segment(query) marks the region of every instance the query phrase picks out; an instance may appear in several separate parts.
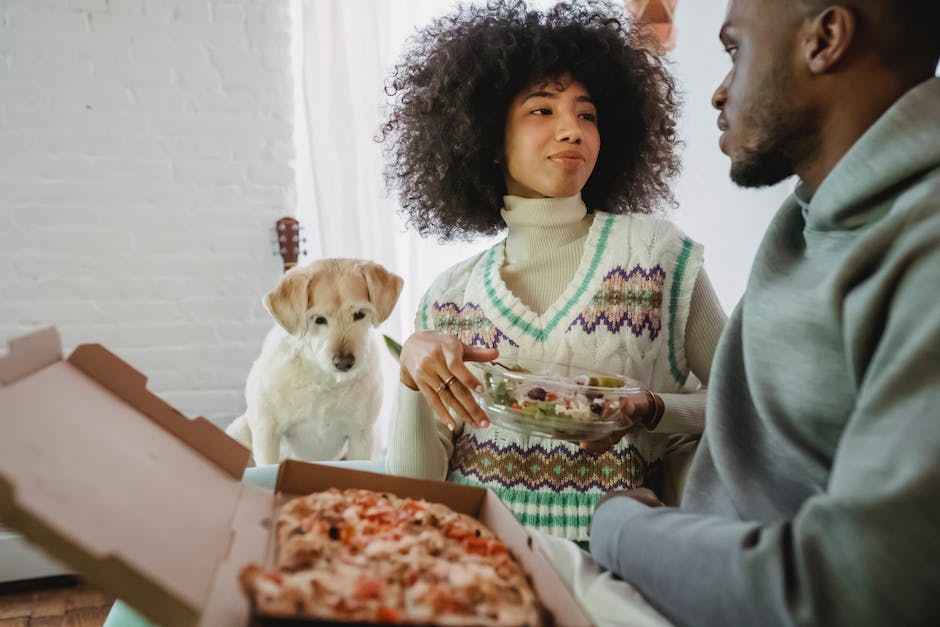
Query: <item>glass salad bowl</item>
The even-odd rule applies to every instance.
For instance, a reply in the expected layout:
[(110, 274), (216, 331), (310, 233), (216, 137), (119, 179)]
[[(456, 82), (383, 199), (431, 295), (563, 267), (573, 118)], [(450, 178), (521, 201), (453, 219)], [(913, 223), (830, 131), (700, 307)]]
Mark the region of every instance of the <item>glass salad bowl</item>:
[(624, 427), (619, 418), (624, 398), (643, 393), (643, 387), (636, 381), (627, 377), (574, 366), (523, 358), (483, 363), (467, 363), (482, 382), (483, 391), (474, 395), (492, 423), (530, 435), (573, 441), (601, 439)]

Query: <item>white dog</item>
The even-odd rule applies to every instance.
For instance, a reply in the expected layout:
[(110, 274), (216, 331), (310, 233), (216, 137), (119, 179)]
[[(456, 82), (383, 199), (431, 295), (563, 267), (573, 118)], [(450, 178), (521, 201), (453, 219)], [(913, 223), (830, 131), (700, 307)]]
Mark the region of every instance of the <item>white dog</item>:
[(324, 259), (287, 271), (277, 286), (262, 301), (277, 324), (265, 338), (260, 356), (251, 367), (246, 383), (247, 410), (225, 430), (229, 435), (251, 449), (257, 465), (274, 464), (289, 456), (307, 461), (335, 459), (348, 442), (347, 459), (370, 459), (372, 451), (372, 428), (381, 406), (380, 351), (371, 330), (389, 316), (397, 302), (404, 280), (376, 263), (352, 259)]

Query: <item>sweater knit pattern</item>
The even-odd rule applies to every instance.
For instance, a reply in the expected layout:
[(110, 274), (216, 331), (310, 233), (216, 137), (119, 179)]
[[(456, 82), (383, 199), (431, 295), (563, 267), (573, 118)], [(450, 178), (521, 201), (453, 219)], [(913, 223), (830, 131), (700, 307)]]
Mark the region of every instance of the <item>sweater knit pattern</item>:
[(437, 330), (455, 335), (465, 344), (488, 348), (499, 348), (501, 343), (506, 343), (513, 348), (519, 346), (495, 327), (492, 323), (482, 312), (479, 306), (473, 303), (466, 303), (463, 307), (453, 302), (436, 303), (432, 304), (431, 316), (433, 327)]
[(572, 322), (570, 326), (581, 325), (585, 333), (593, 333), (599, 324), (603, 324), (611, 333), (618, 333), (625, 323), (635, 336), (639, 337), (647, 328), (651, 341), (657, 337), (661, 328), (661, 314), (665, 273), (659, 264), (647, 271), (638, 264), (628, 272), (624, 268), (617, 266), (607, 274), (589, 306)]
[(514, 441), (504, 445), (489, 439), (479, 431), (465, 430), (457, 439), (451, 465), (450, 481), (489, 488), (507, 504), (521, 523), (552, 534), (582, 541), (588, 537), (579, 533), (580, 528), (590, 525), (590, 515), (599, 499), (610, 490), (627, 490), (641, 486), (659, 471), (660, 462), (647, 463), (636, 448), (629, 443), (600, 455), (586, 454), (575, 446), (552, 446), (548, 440), (526, 446)]
[[(625, 374), (660, 392), (678, 392), (689, 372), (681, 350), (689, 300), (701, 260), (701, 247), (684, 236), (670, 223), (646, 216), (596, 214), (586, 241), (583, 261), (571, 282), (559, 299), (540, 315), (530, 310), (507, 289), (498, 272), (504, 258), (504, 243), (499, 243), (442, 276), (424, 299), (420, 320), (425, 327), (455, 334), (463, 343), (500, 349), (500, 359), (516, 356), (579, 365), (598, 371)], [(623, 439), (610, 451), (601, 455), (588, 454), (572, 443), (522, 434), (494, 423), (483, 430), (465, 426), (457, 434), (448, 474), (449, 481), (490, 488), (502, 498), (522, 523), (561, 537), (582, 541), (587, 539), (591, 513), (597, 501), (609, 490), (647, 486), (665, 450), (666, 436), (641, 431)]]

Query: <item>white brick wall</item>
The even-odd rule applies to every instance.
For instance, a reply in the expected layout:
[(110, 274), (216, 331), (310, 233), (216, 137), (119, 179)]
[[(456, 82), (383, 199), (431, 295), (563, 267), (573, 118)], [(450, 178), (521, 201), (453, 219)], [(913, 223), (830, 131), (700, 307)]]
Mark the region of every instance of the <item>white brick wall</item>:
[(49, 324), (59, 327), (67, 353), (79, 343), (100, 342), (150, 377), (149, 387), (188, 416), (204, 415), (222, 425), (244, 409), (243, 383), (270, 322), (259, 301), (280, 275), (280, 258), (273, 255), (273, 222), (293, 209), (289, 0), (0, 0), (0, 352), (8, 339)]

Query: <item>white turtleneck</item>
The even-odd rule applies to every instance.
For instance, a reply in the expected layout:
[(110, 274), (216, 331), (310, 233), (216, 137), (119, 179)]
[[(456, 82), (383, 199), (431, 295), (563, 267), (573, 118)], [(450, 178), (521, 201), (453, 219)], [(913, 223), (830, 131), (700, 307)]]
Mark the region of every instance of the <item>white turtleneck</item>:
[(575, 274), (583, 254), (584, 243), (594, 217), (589, 215), (580, 197), (531, 199), (514, 196), (504, 196), (504, 207), (501, 214), (508, 227), (505, 262), (500, 273), (508, 289), (537, 314), (541, 314), (558, 299)]

